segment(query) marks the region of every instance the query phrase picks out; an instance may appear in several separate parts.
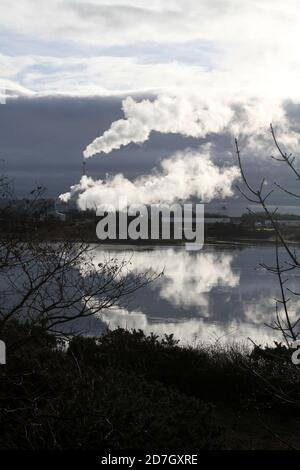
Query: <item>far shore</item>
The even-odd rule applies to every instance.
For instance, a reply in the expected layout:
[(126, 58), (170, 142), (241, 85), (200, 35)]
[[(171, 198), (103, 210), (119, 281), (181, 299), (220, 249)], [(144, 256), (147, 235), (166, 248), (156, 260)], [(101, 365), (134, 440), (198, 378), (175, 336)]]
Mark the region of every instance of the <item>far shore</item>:
[[(71, 236), (55, 237), (55, 235), (50, 233), (40, 233), (38, 234), (33, 234), (31, 240), (35, 239), (39, 241), (44, 241), (58, 243), (64, 242), (87, 243), (105, 246), (119, 246), (141, 248), (175, 247), (184, 247), (186, 243), (185, 241), (163, 240), (138, 240), (134, 241), (130, 240), (100, 240), (95, 237), (75, 237)], [(204, 242), (204, 246), (224, 245), (231, 246), (249, 246), (253, 245), (270, 246), (274, 246), (277, 241), (273, 238), (268, 239), (252, 238), (226, 238), (220, 239), (213, 237), (207, 237)], [(7, 238), (11, 240), (16, 240), (24, 241), (23, 237), (16, 236), (15, 234), (2, 233), (0, 236), (2, 239)], [(300, 245), (300, 241), (296, 240), (286, 240), (286, 244), (296, 246)]]

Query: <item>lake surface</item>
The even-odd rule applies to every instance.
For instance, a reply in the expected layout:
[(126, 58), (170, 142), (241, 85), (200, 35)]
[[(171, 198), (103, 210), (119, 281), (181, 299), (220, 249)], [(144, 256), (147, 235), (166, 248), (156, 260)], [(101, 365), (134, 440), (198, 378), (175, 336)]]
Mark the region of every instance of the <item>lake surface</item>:
[[(275, 317), (275, 298), (281, 298), (277, 278), (260, 267), (260, 263), (275, 264), (275, 249), (271, 246), (236, 246), (206, 245), (202, 251), (187, 252), (184, 247), (145, 247), (141, 248), (131, 247), (95, 247), (95, 262), (99, 263), (110, 257), (130, 260), (133, 275), (142, 273), (151, 268), (157, 272), (164, 270), (164, 275), (146, 287), (138, 291), (124, 304), (117, 308), (103, 312), (99, 317), (100, 322), (93, 324), (93, 332), (107, 324), (112, 329), (119, 327), (141, 329), (148, 333), (153, 332), (159, 335), (172, 333), (183, 344), (195, 344), (203, 342), (213, 343), (217, 341), (223, 343), (242, 342), (249, 343), (248, 337), (261, 344), (272, 341), (278, 337), (274, 331), (263, 325), (273, 321)], [(291, 313), (294, 319), (300, 311), (300, 297), (291, 303)], [(289, 283), (289, 288), (297, 290), (299, 276), (293, 278)]]

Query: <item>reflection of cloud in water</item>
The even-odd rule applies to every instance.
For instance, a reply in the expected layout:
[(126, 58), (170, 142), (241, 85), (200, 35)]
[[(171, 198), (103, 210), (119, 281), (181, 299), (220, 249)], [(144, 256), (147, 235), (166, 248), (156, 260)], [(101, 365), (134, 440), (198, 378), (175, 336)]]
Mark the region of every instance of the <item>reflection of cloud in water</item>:
[(139, 311), (129, 311), (124, 308), (115, 308), (99, 314), (99, 318), (108, 325), (110, 329), (115, 329), (119, 327), (125, 328), (129, 330), (134, 329), (141, 329), (147, 334), (154, 333), (159, 335), (170, 334), (174, 334), (175, 338), (180, 340), (180, 344), (195, 344), (203, 342), (208, 343), (213, 343), (217, 341), (223, 344), (229, 344), (235, 342), (247, 342), (248, 337), (261, 344), (268, 342), (269, 343), (276, 339), (275, 335), (270, 329), (258, 327), (249, 323), (239, 323), (235, 321), (225, 324), (210, 323), (202, 319), (183, 319), (177, 322), (168, 322), (150, 323), (146, 315)]
[[(219, 286), (236, 287), (239, 282), (239, 274), (233, 272), (231, 266), (234, 256), (231, 254), (223, 252), (203, 252), (191, 253), (181, 249), (167, 248), (169, 249), (157, 249), (150, 251), (134, 251), (133, 257), (129, 252), (126, 259), (130, 259), (132, 272), (141, 274), (150, 268), (157, 272), (164, 270), (164, 276), (153, 284), (152, 288), (159, 291), (158, 295), (174, 305), (184, 308), (195, 306), (208, 306), (208, 302), (207, 295), (214, 286)], [(102, 250), (96, 250), (94, 264), (102, 263), (105, 255), (107, 257), (108, 253)], [(109, 251), (109, 257), (124, 259), (124, 253), (116, 251)]]
[[(137, 249), (133, 251), (126, 249), (105, 249), (96, 247), (94, 263), (101, 263), (104, 259), (113, 258), (131, 261), (130, 270), (139, 275), (150, 268), (157, 272), (164, 270), (164, 276), (136, 294), (134, 298), (135, 307), (129, 310), (125, 309), (123, 304), (120, 308), (103, 313), (101, 318), (113, 328), (120, 326), (130, 329), (139, 328), (148, 333), (153, 332), (157, 334), (172, 333), (185, 344), (197, 341), (216, 341), (219, 337), (221, 342), (244, 341), (249, 337), (257, 342), (271, 342), (277, 337), (274, 331), (264, 326), (264, 323), (270, 324), (275, 318), (275, 298), (280, 296), (276, 279), (264, 272), (254, 270), (258, 263), (267, 258), (273, 260), (274, 253), (272, 248), (249, 247), (242, 250), (218, 250), (211, 246), (199, 252), (188, 252), (181, 248), (171, 248)], [(291, 316), (295, 319), (300, 307), (300, 300), (294, 299), (291, 303)], [(296, 286), (290, 285), (296, 290)]]
[(244, 314), (245, 320), (252, 323), (252, 324), (259, 325), (270, 322), (272, 318), (271, 314), (274, 312), (274, 305), (275, 307), (274, 299), (267, 297), (268, 298), (261, 297), (263, 298), (258, 299), (253, 303), (246, 303), (244, 306)]
[(208, 305), (208, 300), (205, 294), (209, 293), (215, 285), (233, 287), (238, 285), (240, 276), (232, 271), (231, 264), (234, 256), (224, 253), (206, 253), (202, 252), (194, 255), (182, 251), (174, 253), (168, 250), (166, 266), (165, 277), (163, 281), (161, 281), (160, 296), (178, 306), (187, 307), (191, 306)]
[[(275, 318), (274, 314), (275, 310), (275, 304), (276, 302), (274, 298), (265, 297), (261, 297), (256, 303), (249, 303), (244, 306), (245, 320), (257, 325), (261, 325), (265, 323), (270, 324)], [(293, 323), (299, 318), (300, 304), (300, 300), (294, 298), (292, 303), (288, 304), (288, 309), (290, 319)], [(278, 306), (281, 318), (281, 319), (285, 319), (283, 308), (279, 305)]]

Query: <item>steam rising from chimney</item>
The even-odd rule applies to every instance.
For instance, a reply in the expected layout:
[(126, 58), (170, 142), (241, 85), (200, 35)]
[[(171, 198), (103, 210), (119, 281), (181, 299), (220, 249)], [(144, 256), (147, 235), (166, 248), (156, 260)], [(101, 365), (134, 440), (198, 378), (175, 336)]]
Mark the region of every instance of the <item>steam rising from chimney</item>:
[(181, 200), (185, 201), (194, 196), (206, 202), (216, 198), (224, 198), (233, 195), (232, 185), (234, 181), (240, 175), (236, 166), (220, 168), (211, 161), (211, 145), (206, 144), (197, 151), (189, 151), (178, 152), (161, 163), (161, 168), (157, 169), (148, 175), (141, 176), (131, 181), (122, 174), (118, 174), (111, 178), (95, 180), (84, 175), (78, 184), (71, 187), (70, 192), (61, 195), (60, 199), (65, 202), (75, 197), (80, 210), (93, 209), (100, 204), (112, 204), (117, 206), (119, 198), (126, 196), (128, 204), (139, 203), (148, 204), (171, 203)]

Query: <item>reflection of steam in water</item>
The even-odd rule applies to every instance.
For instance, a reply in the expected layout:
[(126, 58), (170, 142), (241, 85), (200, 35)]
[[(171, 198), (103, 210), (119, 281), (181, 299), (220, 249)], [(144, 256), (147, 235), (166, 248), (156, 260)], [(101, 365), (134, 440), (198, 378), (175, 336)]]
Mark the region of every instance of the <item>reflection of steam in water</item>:
[(224, 253), (207, 253), (201, 252), (194, 255), (181, 251), (175, 253), (170, 250), (167, 251), (165, 277), (160, 283), (160, 296), (177, 306), (183, 307), (198, 306), (208, 306), (208, 300), (206, 294), (209, 293), (214, 286), (223, 286), (234, 287), (238, 285), (239, 281), (239, 275), (233, 272), (231, 266), (233, 259), (232, 255)]
[(210, 323), (202, 319), (186, 319), (176, 322), (168, 322), (150, 323), (146, 315), (139, 311), (129, 311), (123, 308), (115, 308), (99, 314), (99, 318), (107, 324), (110, 329), (115, 329), (119, 327), (127, 329), (141, 329), (147, 334), (154, 333), (159, 335), (170, 334), (174, 334), (174, 338), (180, 340), (180, 344), (195, 344), (203, 342), (208, 343), (220, 342), (222, 344), (229, 344), (235, 342), (242, 342), (246, 343), (249, 337), (262, 344), (263, 343), (271, 342), (275, 339), (273, 331), (266, 329), (261, 329), (259, 326), (248, 323), (239, 323), (235, 321), (225, 324)]
[[(141, 249), (136, 251), (103, 249), (96, 247), (94, 263), (101, 263), (106, 258), (127, 259), (131, 261), (130, 270), (138, 275), (151, 268), (157, 272), (164, 270), (164, 276), (143, 290), (137, 293), (134, 300), (136, 306), (132, 308), (122, 307), (101, 313), (101, 319), (112, 328), (120, 327), (141, 329), (148, 333), (153, 332), (157, 334), (171, 333), (183, 343), (191, 343), (202, 341), (212, 342), (218, 340), (222, 342), (245, 341), (249, 337), (257, 342), (272, 342), (276, 337), (275, 332), (264, 325), (274, 320), (274, 298), (278, 297), (278, 286), (275, 279), (264, 273), (255, 271), (255, 267), (263, 255), (273, 256), (272, 248), (261, 252), (259, 247), (247, 248), (243, 251), (233, 250), (218, 251), (212, 247), (199, 252), (188, 252), (181, 248), (156, 248), (152, 250)], [(292, 317), (299, 310), (300, 302), (293, 304)]]
[[(245, 315), (246, 320), (251, 322), (256, 325), (261, 325), (265, 323), (269, 323), (271, 318), (270, 314), (274, 311), (275, 299), (267, 297), (267, 298), (261, 297), (256, 304), (247, 304), (244, 309)], [(289, 316), (291, 321), (294, 322), (299, 318), (300, 306), (300, 300), (295, 298), (294, 298), (292, 303), (289, 306)]]
[[(221, 286), (236, 287), (239, 282), (239, 274), (233, 272), (231, 266), (233, 259), (233, 255), (225, 252), (188, 252), (183, 249), (167, 248), (169, 249), (157, 249), (150, 251), (135, 251), (133, 255), (127, 253), (127, 258), (130, 259), (132, 272), (141, 274), (150, 268), (157, 272), (164, 271), (164, 276), (150, 286), (158, 294), (161, 299), (164, 299), (176, 306), (184, 308), (195, 306), (208, 306), (208, 301), (206, 296), (214, 286)], [(94, 264), (101, 263), (107, 254), (104, 250), (95, 250)], [(117, 251), (109, 251), (109, 257), (124, 259), (124, 254)]]

